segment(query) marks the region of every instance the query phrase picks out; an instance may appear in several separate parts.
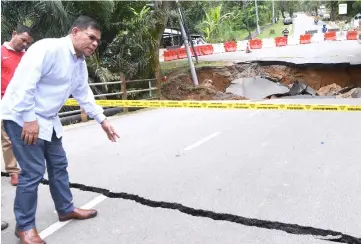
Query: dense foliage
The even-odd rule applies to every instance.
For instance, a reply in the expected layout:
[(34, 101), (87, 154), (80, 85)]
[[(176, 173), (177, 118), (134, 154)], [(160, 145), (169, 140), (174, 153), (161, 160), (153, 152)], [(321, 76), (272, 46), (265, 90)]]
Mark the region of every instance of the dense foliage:
[[(1, 18), (2, 22), (1, 35), (1, 41), (9, 40), (12, 32), (18, 23), (22, 23), (32, 27), (35, 40), (52, 37), (59, 37), (67, 34), (74, 19), (81, 14), (88, 15), (98, 20), (102, 27), (102, 42), (97, 52), (87, 60), (91, 80), (104, 82), (112, 80), (113, 75), (122, 72), (133, 78), (147, 78), (154, 77), (159, 70), (159, 50), (161, 38), (165, 28), (174, 28), (179, 29), (178, 12), (174, 1), (61, 1), (13, 1), (3, 0), (1, 4)], [(217, 0), (219, 1), (181, 1), (181, 6), (189, 32), (203, 35), (208, 42), (221, 42), (244, 39), (257, 29), (255, 0), (232, 1)], [(337, 19), (338, 4), (344, 2), (348, 3), (349, 17), (361, 12), (361, 0), (354, 1), (289, 1), (279, 0), (273, 1), (269, 0), (263, 1), (258, 0), (259, 25), (264, 26), (272, 22), (273, 3), (274, 3), (275, 17), (280, 18), (298, 11), (315, 11), (320, 4), (325, 4), (331, 12), (331, 19)]]

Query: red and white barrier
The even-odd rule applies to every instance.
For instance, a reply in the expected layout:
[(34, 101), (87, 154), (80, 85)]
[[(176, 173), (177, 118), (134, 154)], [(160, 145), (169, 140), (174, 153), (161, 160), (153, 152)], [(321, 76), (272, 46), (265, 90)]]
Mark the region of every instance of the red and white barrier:
[(223, 43), (220, 43), (216, 44), (212, 44), (214, 52), (213, 50), (213, 52), (214, 54), (223, 53), (225, 52), (224, 45)]
[(248, 48), (247, 47), (248, 40), (243, 40), (245, 41), (237, 41), (237, 51), (244, 51)]
[(289, 46), (294, 45), (299, 45), (300, 43), (300, 38), (296, 38), (289, 36), (287, 41), (287, 45)]
[[(294, 45), (304, 45), (314, 43), (318, 43), (328, 41), (338, 41), (357, 40), (358, 35), (357, 31), (349, 31), (347, 32), (338, 32), (316, 33), (312, 35), (308, 34), (302, 35), (298, 38), (290, 37), (282, 37), (259, 39), (248, 40), (235, 42), (233, 41), (222, 43), (201, 45), (199, 46), (195, 46), (195, 49), (198, 56), (216, 54), (228, 52), (243, 51), (247, 51), (247, 45), (251, 49), (255, 49), (270, 48), (287, 46)], [(165, 50), (160, 50), (160, 56), (164, 57), (164, 61), (168, 61), (187, 58), (187, 56), (185, 48), (179, 48), (175, 49)], [(193, 49), (191, 49), (192, 54), (194, 57)]]
[(277, 47), (276, 46), (276, 42), (275, 38), (265, 38), (261, 41), (263, 42), (262, 45), (263, 43), (262, 47), (267, 48)]
[(315, 33), (315, 34), (311, 36), (311, 43), (317, 43), (324, 42), (325, 40), (325, 35), (322, 33)]

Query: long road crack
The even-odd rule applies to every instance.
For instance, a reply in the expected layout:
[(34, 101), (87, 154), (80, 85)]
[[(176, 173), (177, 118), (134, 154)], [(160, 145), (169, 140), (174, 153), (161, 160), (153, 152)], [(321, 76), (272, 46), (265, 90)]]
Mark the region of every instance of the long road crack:
[[(359, 238), (339, 232), (331, 230), (327, 230), (308, 226), (304, 226), (293, 224), (249, 218), (236, 215), (205, 210), (188, 207), (178, 203), (160, 201), (156, 201), (144, 198), (137, 195), (121, 192), (112, 192), (106, 189), (97, 187), (89, 186), (77, 183), (70, 183), (70, 188), (77, 189), (83, 191), (101, 194), (109, 198), (115, 198), (135, 201), (143, 205), (155, 208), (160, 208), (176, 210), (189, 215), (197, 217), (204, 217), (219, 221), (226, 221), (243, 225), (273, 230), (283, 231), (290, 234), (301, 235), (311, 235), (318, 239), (334, 242), (353, 244), (361, 244), (361, 238)], [(45, 185), (49, 185), (49, 180), (44, 179), (40, 182)], [(1, 172), (1, 177), (9, 177), (9, 173)]]

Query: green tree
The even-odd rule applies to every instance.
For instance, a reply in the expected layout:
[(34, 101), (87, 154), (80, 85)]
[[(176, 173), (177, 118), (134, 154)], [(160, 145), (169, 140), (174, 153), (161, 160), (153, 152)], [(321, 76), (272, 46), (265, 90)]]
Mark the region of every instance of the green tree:
[(1, 1), (1, 19), (2, 23), (1, 30), (1, 41), (10, 40), (12, 32), (13, 32), (18, 24), (23, 24), (28, 26), (32, 26), (33, 32), (33, 36), (35, 40), (47, 37), (60, 37), (69, 30), (70, 24), (70, 17), (65, 6), (59, 1)]
[(220, 24), (225, 21), (226, 21), (231, 18), (233, 13), (231, 12), (226, 13), (222, 14), (222, 5), (221, 5), (216, 6), (216, 7), (208, 9), (205, 15), (205, 16), (204, 20), (200, 23), (199, 27), (200, 31), (201, 29), (205, 35), (206, 40), (210, 41), (215, 38), (220, 34), (222, 25)]

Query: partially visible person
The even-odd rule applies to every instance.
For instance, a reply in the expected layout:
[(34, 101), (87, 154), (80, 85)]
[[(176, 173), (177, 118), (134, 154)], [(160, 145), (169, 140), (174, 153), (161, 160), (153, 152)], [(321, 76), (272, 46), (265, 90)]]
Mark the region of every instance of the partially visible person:
[(282, 32), (282, 33), (284, 37), (288, 37), (289, 33), (289, 31), (286, 27)]
[(327, 32), (327, 28), (325, 24), (324, 24), (322, 28), (322, 33), (326, 33)]
[[(12, 38), (9, 42), (5, 42), (1, 47), (1, 99), (2, 99), (17, 67), (19, 63), (25, 52), (25, 49), (33, 42), (33, 38), (31, 36), (31, 29), (28, 27), (20, 24), (12, 34)], [(5, 171), (10, 174), (10, 181), (12, 185), (16, 186), (18, 183), (18, 177), (19, 169), (17, 166), (17, 162), (14, 156), (12, 148), (11, 142), (4, 128), (2, 120), (1, 123), (1, 141), (3, 156), (5, 167)]]
[(97, 216), (97, 211), (93, 209), (81, 209), (74, 206), (72, 193), (69, 186), (68, 163), (67, 156), (62, 144), (63, 130), (58, 113), (71, 94), (76, 99), (83, 110), (101, 126), (110, 141), (115, 142), (119, 136), (104, 114), (102, 107), (97, 105), (92, 91), (88, 82), (88, 73), (85, 58), (93, 54), (97, 48), (101, 37), (100, 25), (93, 19), (86, 16), (80, 16), (74, 22), (68, 35), (61, 38), (47, 38), (36, 42), (28, 49), (18, 66), (4, 96), (1, 106), (1, 115), (4, 121), (4, 126), (12, 142), (13, 150), (21, 168), (14, 204), (14, 210), (16, 221), (15, 235), (19, 237), (22, 244), (45, 244), (37, 232), (35, 217), (37, 208), (38, 188), (47, 168), (50, 192), (57, 212), (59, 221), (65, 221), (73, 219), (84, 220)]
[(317, 25), (319, 20), (317, 14), (314, 18), (314, 24), (316, 24)]

